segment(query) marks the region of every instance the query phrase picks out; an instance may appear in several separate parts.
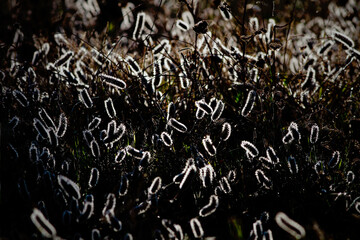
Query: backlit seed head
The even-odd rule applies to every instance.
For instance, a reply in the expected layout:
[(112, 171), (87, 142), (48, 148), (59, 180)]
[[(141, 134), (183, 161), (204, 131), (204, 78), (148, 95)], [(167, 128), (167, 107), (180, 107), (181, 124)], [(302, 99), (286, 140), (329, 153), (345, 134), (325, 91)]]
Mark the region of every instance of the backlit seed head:
[(67, 118), (64, 113), (61, 113), (59, 117), (59, 123), (57, 129), (56, 127), (56, 132), (57, 136), (61, 138), (62, 137), (65, 135), (67, 128), (68, 122)]
[(169, 133), (166, 132), (162, 132), (160, 136), (163, 142), (166, 146), (171, 146), (173, 143), (173, 141)]
[(231, 134), (231, 125), (229, 123), (225, 122), (224, 124), (223, 122), (221, 133), (221, 139), (222, 141), (226, 141), (230, 138)]
[(13, 95), (18, 102), (21, 106), (26, 107), (29, 105), (29, 102), (27, 98), (22, 92), (18, 90), (14, 90), (13, 93)]
[(117, 153), (115, 157), (115, 163), (119, 163), (118, 164), (120, 163), (125, 159), (126, 155), (126, 149), (120, 149)]
[(108, 99), (104, 101), (106, 111), (110, 119), (111, 118), (112, 118), (116, 116), (116, 111), (114, 107), (112, 99), (109, 97)]
[(219, 205), (219, 200), (218, 196), (214, 195), (211, 195), (209, 201), (209, 203), (202, 208), (201, 208), (199, 212), (199, 216), (204, 217), (206, 217), (210, 215), (215, 212), (217, 208)]
[(247, 117), (251, 112), (253, 108), (255, 102), (256, 96), (256, 92), (253, 90), (251, 90), (248, 94), (246, 102), (243, 108), (241, 113), (243, 117)]
[(212, 140), (211, 140), (209, 135), (207, 135), (207, 137), (206, 135), (202, 141), (202, 143), (206, 151), (210, 156), (214, 156), (216, 153), (216, 149), (212, 142)]
[(288, 159), (288, 166), (290, 173), (294, 174), (298, 173), (298, 165), (295, 158), (291, 156)]
[(332, 156), (332, 157), (329, 162), (328, 165), (330, 168), (334, 168), (339, 164), (340, 160), (340, 153), (339, 151), (335, 151)]
[(221, 100), (218, 100), (216, 106), (213, 111), (211, 117), (212, 121), (217, 121), (221, 116), (224, 109), (225, 105)]
[(283, 137), (282, 142), (285, 144), (290, 144), (294, 139), (293, 135), (291, 131), (288, 131), (286, 135)]
[(33, 223), (43, 236), (43, 237), (48, 238), (56, 238), (57, 232), (54, 226), (45, 218), (43, 214), (39, 209), (35, 208), (34, 208), (32, 213), (30, 217)]
[(149, 194), (152, 195), (156, 194), (161, 188), (162, 186), (162, 179), (160, 177), (156, 177), (152, 182), (151, 186), (148, 189)]
[(290, 218), (284, 213), (282, 212), (278, 212), (275, 217), (275, 220), (279, 227), (281, 228), (290, 234), (297, 239), (300, 239), (305, 237), (306, 233), (304, 227), (301, 226), (301, 225)]
[(204, 236), (204, 231), (200, 222), (197, 218), (192, 218), (190, 221), (190, 226), (192, 230), (192, 232), (195, 238), (200, 238)]
[(175, 130), (179, 132), (184, 133), (187, 131), (187, 127), (184, 124), (173, 118), (170, 118), (168, 122), (168, 125), (174, 129)]
[(70, 198), (73, 197), (76, 199), (80, 199), (81, 195), (79, 186), (73, 181), (67, 177), (66, 176), (58, 175), (57, 179), (59, 184), (66, 196)]
[(271, 146), (266, 150), (267, 158), (268, 159), (274, 164), (275, 164), (279, 163), (279, 159), (276, 154), (273, 148)]
[(204, 99), (202, 99), (195, 102), (195, 104), (196, 106), (207, 114), (211, 114), (213, 111), (213, 109), (206, 103)]
[(93, 139), (90, 144), (91, 152), (93, 157), (99, 158), (101, 154), (100, 152), (100, 148), (96, 140), (94, 139)]
[(319, 128), (317, 124), (314, 124), (311, 129), (310, 140), (311, 143), (314, 144), (318, 141), (319, 133)]
[(270, 189), (272, 187), (272, 183), (271, 181), (265, 174), (262, 170), (258, 169), (255, 172), (255, 174), (256, 178), (259, 183), (260, 184), (267, 189)]
[(251, 143), (247, 141), (243, 140), (241, 143), (241, 147), (245, 150), (247, 154), (250, 158), (254, 158), (254, 157), (258, 156), (259, 152), (257, 148)]
[(98, 127), (99, 126), (101, 122), (101, 118), (97, 117), (94, 117), (92, 121), (88, 124), (88, 130), (91, 131)]
[(90, 188), (92, 188), (96, 186), (99, 180), (99, 177), (100, 173), (98, 169), (96, 168), (92, 168), (90, 174), (90, 176), (88, 184)]
[(86, 108), (90, 108), (94, 105), (93, 104), (92, 100), (86, 88), (82, 89), (84, 90), (81, 90), (79, 95), (81, 100), (86, 107)]
[(190, 28), (188, 24), (184, 21), (178, 19), (176, 22), (176, 26), (181, 30), (185, 32), (189, 30)]

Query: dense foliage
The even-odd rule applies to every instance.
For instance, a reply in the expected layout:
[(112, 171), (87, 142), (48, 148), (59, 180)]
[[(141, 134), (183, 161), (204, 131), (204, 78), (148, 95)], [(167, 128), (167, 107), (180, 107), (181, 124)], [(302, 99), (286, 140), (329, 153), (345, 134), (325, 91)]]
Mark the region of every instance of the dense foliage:
[(360, 115), (359, 70), (360, 4), (353, 0), (347, 2), (257, 1), (136, 1), (124, 3), (92, 0), (53, 1), (28, 1), (2, 1), (2, 21), (0, 42), (1, 116), (1, 224), (0, 237), (15, 239), (42, 238), (87, 239), (214, 239), (357, 239), (360, 220)]

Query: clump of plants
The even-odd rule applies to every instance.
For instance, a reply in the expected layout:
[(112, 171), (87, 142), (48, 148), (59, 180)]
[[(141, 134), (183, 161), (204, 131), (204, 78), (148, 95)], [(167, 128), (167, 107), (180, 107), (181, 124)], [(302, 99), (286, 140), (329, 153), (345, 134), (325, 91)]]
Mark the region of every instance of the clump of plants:
[(111, 2), (91, 0), (53, 2), (49, 17), (51, 27), (32, 31), (26, 28), (34, 15), (23, 21), (20, 16), (29, 6), (8, 7), (19, 24), (10, 24), (6, 32), (12, 36), (3, 39), (1, 71), (1, 214), (4, 223), (0, 230), (0, 236), (9, 238), (122, 239), (356, 239), (360, 216), (359, 107), (359, 4), (351, 0), (341, 5), (316, 3), (317, 12), (301, 10), (311, 8), (306, 1), (287, 4), (243, 1), (236, 2), (168, 1), (129, 2), (115, 5)]

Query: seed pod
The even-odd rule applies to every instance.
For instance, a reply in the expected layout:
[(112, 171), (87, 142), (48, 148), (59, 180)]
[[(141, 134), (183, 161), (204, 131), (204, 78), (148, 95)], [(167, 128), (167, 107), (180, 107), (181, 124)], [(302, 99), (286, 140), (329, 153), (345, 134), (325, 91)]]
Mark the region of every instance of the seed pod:
[(113, 213), (114, 215), (114, 211), (116, 206), (116, 199), (115, 194), (111, 193), (108, 193), (106, 199), (106, 201), (104, 207), (102, 211), (102, 214), (105, 218), (108, 213)]
[(275, 164), (279, 163), (279, 159), (276, 154), (273, 148), (271, 146), (266, 150), (267, 158), (268, 159), (274, 164)]
[(81, 90), (79, 95), (81, 100), (85, 106), (87, 108), (91, 108), (93, 105), (93, 103), (89, 94), (86, 88), (82, 89), (84, 90)]
[(101, 118), (97, 117), (95, 117), (88, 125), (88, 130), (91, 131), (98, 127), (99, 126), (101, 122)]
[(13, 95), (17, 101), (18, 101), (21, 106), (26, 107), (29, 105), (29, 102), (27, 98), (22, 92), (18, 90), (15, 90), (11, 93), (13, 93)]
[(151, 186), (148, 189), (149, 194), (152, 195), (156, 194), (161, 188), (162, 184), (162, 179), (160, 177), (156, 177), (152, 182)]
[(136, 22), (133, 34), (133, 39), (135, 40), (140, 39), (144, 29), (145, 21), (145, 13), (143, 12), (139, 13), (138, 12)]
[(56, 128), (57, 132), (56, 133), (58, 137), (63, 137), (65, 135), (67, 128), (68, 121), (67, 118), (64, 113), (61, 113), (59, 117), (59, 123), (57, 129)]
[(120, 187), (119, 185), (118, 195), (121, 196), (125, 196), (127, 194), (129, 186), (129, 181), (128, 179), (124, 174), (121, 178)]
[(212, 113), (211, 117), (212, 121), (216, 121), (220, 118), (222, 113), (224, 109), (225, 104), (220, 100), (219, 101), (218, 99), (217, 104)]
[(112, 118), (116, 116), (116, 111), (114, 107), (112, 99), (109, 97), (108, 99), (104, 101), (106, 111), (110, 119), (111, 118)]
[(122, 161), (125, 159), (126, 155), (126, 149), (120, 149), (117, 153), (115, 157), (115, 163), (119, 164), (123, 162)]
[(48, 238), (56, 238), (57, 232), (54, 226), (45, 218), (43, 214), (39, 209), (35, 208), (34, 208), (32, 213), (30, 217), (33, 223), (37, 228), (39, 230), (43, 237)]
[(340, 159), (340, 155), (339, 151), (335, 151), (332, 156), (332, 157), (329, 162), (328, 165), (331, 168), (335, 168), (339, 163)]
[(335, 41), (340, 43), (344, 45), (345, 47), (350, 49), (354, 47), (355, 45), (353, 40), (344, 34), (341, 33), (336, 31), (333, 31), (332, 35)]
[(289, 157), (288, 158), (288, 166), (290, 173), (294, 174), (298, 173), (298, 166), (295, 158), (291, 156)]
[(179, 132), (184, 133), (187, 131), (187, 127), (182, 123), (173, 118), (170, 118), (168, 122), (168, 125), (174, 129), (175, 130)]
[(171, 134), (169, 134), (166, 132), (162, 132), (160, 136), (162, 140), (163, 143), (167, 146), (171, 146), (173, 143), (173, 141), (170, 135)]
[(210, 156), (214, 156), (216, 153), (216, 149), (212, 142), (212, 140), (211, 140), (209, 135), (208, 135), (203, 138), (202, 143), (206, 151)]
[(96, 186), (99, 180), (99, 175), (100, 173), (98, 169), (96, 168), (92, 168), (91, 171), (89, 180), (88, 184), (90, 188), (92, 188)]
[(113, 76), (112, 76), (105, 74), (99, 74), (99, 77), (101, 77), (105, 83), (111, 87), (113, 87), (117, 89), (125, 89), (126, 87), (126, 83), (122, 80)]
[(218, 196), (214, 195), (211, 195), (210, 198), (209, 203), (202, 208), (199, 212), (199, 216), (204, 217), (206, 217), (215, 212), (219, 204), (219, 200)]
[(190, 224), (192, 231), (192, 232), (195, 238), (202, 238), (204, 235), (204, 231), (200, 222), (197, 218), (193, 218), (190, 220)]
[(272, 183), (271, 181), (265, 174), (262, 170), (258, 169), (255, 171), (255, 175), (256, 177), (258, 182), (267, 189), (270, 189), (272, 187)]
[(93, 157), (99, 158), (101, 154), (100, 152), (100, 148), (96, 140), (94, 139), (93, 139), (90, 144), (91, 152)]
[(281, 228), (290, 234), (297, 239), (299, 239), (304, 238), (306, 234), (305, 230), (300, 224), (289, 218), (286, 214), (282, 212), (278, 212), (275, 217), (275, 220), (279, 227)]
[(246, 152), (248, 157), (253, 158), (257, 156), (258, 156), (259, 152), (257, 148), (251, 143), (247, 141), (245, 141), (245, 140), (241, 142), (241, 146)]
[(221, 140), (223, 141), (227, 141), (229, 138), (231, 134), (231, 125), (229, 123), (225, 122), (222, 126), (221, 136)]
[(311, 129), (310, 140), (311, 143), (314, 144), (318, 141), (319, 132), (319, 128), (317, 124), (314, 124)]
[(57, 179), (59, 184), (66, 196), (70, 198), (73, 197), (76, 199), (80, 199), (81, 195), (80, 193), (80, 189), (78, 185), (70, 179), (64, 176), (60, 175), (58, 175)]
[(222, 191), (226, 194), (230, 193), (231, 191), (232, 190), (228, 180), (227, 177), (223, 176), (225, 177), (222, 177), (220, 181), (219, 180), (220, 186)]
[(45, 126), (39, 119), (35, 118), (34, 117), (33, 124), (33, 125), (37, 131), (40, 136), (45, 139), (49, 139), (49, 134), (48, 130)]
[(256, 92), (253, 90), (251, 90), (248, 94), (246, 103), (245, 104), (243, 108), (241, 113), (243, 117), (247, 117), (251, 112), (253, 108), (255, 102), (256, 96)]

